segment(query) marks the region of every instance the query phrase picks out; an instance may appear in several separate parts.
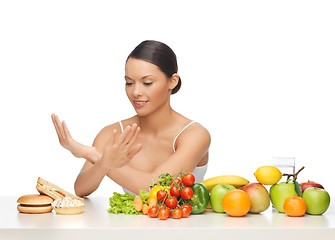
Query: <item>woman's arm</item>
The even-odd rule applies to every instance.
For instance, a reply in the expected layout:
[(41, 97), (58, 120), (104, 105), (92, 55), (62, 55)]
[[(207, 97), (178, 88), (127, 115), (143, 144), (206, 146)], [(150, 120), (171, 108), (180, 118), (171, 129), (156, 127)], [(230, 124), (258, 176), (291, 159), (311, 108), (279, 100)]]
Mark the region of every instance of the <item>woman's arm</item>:
[(93, 164), (87, 161), (84, 165), (81, 172), (78, 175), (74, 186), (76, 195), (82, 197), (90, 195), (93, 192), (98, 188), (105, 175), (108, 173), (108, 169), (107, 169), (102, 165), (100, 160), (99, 160), (94, 164)]
[[(121, 133), (117, 138), (117, 130), (113, 129), (111, 134), (109, 137), (108, 131), (105, 130), (98, 134), (94, 144), (96, 144), (98, 148), (104, 149), (102, 156), (93, 164), (89, 162), (86, 162), (78, 176), (75, 183), (75, 191), (78, 196), (85, 196), (89, 195), (97, 189), (105, 175), (107, 174), (110, 169), (119, 168), (123, 166), (127, 163), (139, 152), (141, 148), (141, 144), (134, 145), (135, 142), (140, 132), (140, 129), (135, 123), (132, 127), (128, 126), (123, 133)], [(109, 141), (105, 141), (107, 136), (110, 138)]]
[(107, 175), (118, 184), (135, 193), (137, 195), (140, 189), (148, 190), (149, 185), (153, 183), (153, 180), (157, 180), (160, 174), (164, 173), (168, 173), (172, 175), (177, 175), (181, 169), (185, 172), (192, 172), (208, 151), (210, 144), (210, 134), (204, 127), (198, 127), (190, 131), (186, 131), (181, 135), (179, 136), (178, 143), (178, 150), (162, 164), (151, 172), (143, 172), (127, 165), (120, 168), (112, 168), (109, 170)]
[(88, 147), (88, 148), (85, 155), (84, 156), (85, 159), (92, 164), (94, 164), (99, 160), (102, 158), (102, 153), (100, 153), (94, 146), (92, 147)]
[(70, 151), (75, 157), (80, 158), (85, 158), (85, 159), (93, 164), (101, 158), (102, 154), (94, 147), (87, 146), (73, 140), (71, 135), (64, 121), (61, 122), (58, 117), (58, 116), (53, 113), (51, 116), (57, 135), (61, 146)]
[[(189, 172), (193, 171), (203, 157), (207, 154), (210, 143), (210, 135), (206, 129), (202, 127), (198, 127), (190, 131), (184, 131), (182, 135), (178, 138), (178, 150), (162, 164), (151, 172), (144, 172), (132, 167), (127, 164), (134, 155), (138, 153), (141, 147), (139, 145), (133, 146), (133, 140), (132, 143), (132, 147), (124, 151), (119, 147), (114, 148), (111, 140), (108, 144), (104, 139), (107, 131), (103, 131), (99, 133), (94, 143), (98, 150), (104, 151), (103, 157), (94, 164), (86, 162), (75, 183), (75, 191), (78, 196), (86, 196), (95, 191), (100, 184), (105, 174), (114, 181), (125, 188), (137, 194), (140, 189), (148, 189), (150, 184), (159, 177), (160, 174), (168, 172), (172, 175), (177, 175), (182, 168), (184, 172)], [(125, 141), (125, 136), (120, 136), (128, 133), (129, 129), (128, 127), (119, 137), (118, 144)], [(126, 142), (130, 142), (129, 137)], [(137, 134), (133, 134), (138, 136), (139, 132)]]

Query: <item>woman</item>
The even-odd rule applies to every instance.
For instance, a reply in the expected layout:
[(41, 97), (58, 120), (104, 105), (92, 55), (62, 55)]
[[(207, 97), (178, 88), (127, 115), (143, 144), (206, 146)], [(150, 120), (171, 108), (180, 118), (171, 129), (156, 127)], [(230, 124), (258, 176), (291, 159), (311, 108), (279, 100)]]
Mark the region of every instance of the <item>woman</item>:
[(150, 184), (162, 173), (178, 174), (181, 170), (195, 173), (197, 183), (202, 181), (207, 168), (208, 158), (208, 151), (210, 144), (210, 134), (203, 126), (186, 118), (172, 109), (170, 105), (170, 96), (178, 91), (181, 85), (181, 80), (177, 73), (178, 69), (176, 57), (173, 51), (163, 43), (155, 41), (144, 41), (131, 52), (127, 59), (125, 69), (125, 87), (126, 93), (137, 114), (134, 116), (103, 128), (96, 137), (92, 147), (82, 145), (72, 139), (64, 121), (60, 122), (59, 118), (53, 114), (52, 119), (62, 146), (72, 152), (74, 156), (87, 160), (77, 178), (75, 185), (75, 191), (78, 196), (87, 196), (96, 190), (103, 179), (106, 175), (125, 189), (123, 190), (137, 194), (140, 189), (148, 189)]

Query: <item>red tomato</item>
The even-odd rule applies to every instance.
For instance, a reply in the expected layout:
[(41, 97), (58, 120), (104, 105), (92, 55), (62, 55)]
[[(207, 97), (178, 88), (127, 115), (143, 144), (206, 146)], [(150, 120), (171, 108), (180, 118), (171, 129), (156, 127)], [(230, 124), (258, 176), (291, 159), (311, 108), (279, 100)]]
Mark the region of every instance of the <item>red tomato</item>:
[(178, 184), (181, 188), (182, 184), (181, 179), (179, 178), (175, 178), (177, 179), (172, 180), (170, 184), (171, 186), (175, 185), (178, 186)]
[(192, 210), (192, 206), (189, 204), (183, 204), (182, 203), (181, 208), (186, 208), (190, 210), (191, 212)]
[(188, 174), (182, 177), (182, 182), (185, 186), (189, 186), (193, 185), (195, 181), (195, 177), (192, 173), (188, 173)]
[(160, 210), (158, 214), (159, 219), (160, 217), (160, 220), (165, 220), (170, 217), (171, 212), (169, 208), (164, 208), (160, 209)]
[(168, 208), (172, 209), (176, 207), (178, 202), (176, 198), (168, 198), (165, 200), (165, 204)]
[(170, 195), (175, 197), (179, 197), (181, 194), (181, 190), (175, 185), (173, 185), (170, 189)]
[(191, 199), (193, 195), (193, 191), (192, 188), (188, 187), (185, 187), (181, 192), (181, 197), (186, 200), (187, 200)]
[(189, 204), (185, 204), (181, 205), (182, 214), (182, 218), (186, 218), (187, 217), (191, 214), (192, 210), (192, 206)]
[(159, 212), (159, 207), (155, 206), (157, 207), (152, 207), (148, 209), (148, 211), (147, 215), (152, 218), (157, 218), (158, 210)]
[(157, 193), (157, 200), (163, 201), (167, 194), (168, 193), (164, 190), (159, 190)]
[(179, 207), (175, 209), (174, 209), (171, 214), (172, 214), (172, 218), (176, 219), (180, 219), (182, 216), (182, 211)]

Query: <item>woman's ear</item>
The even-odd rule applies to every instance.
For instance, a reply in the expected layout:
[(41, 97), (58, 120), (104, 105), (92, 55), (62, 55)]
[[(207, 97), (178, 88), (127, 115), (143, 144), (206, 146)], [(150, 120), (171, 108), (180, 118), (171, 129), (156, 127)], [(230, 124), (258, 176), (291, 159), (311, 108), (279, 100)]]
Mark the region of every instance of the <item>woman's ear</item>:
[(174, 89), (177, 85), (179, 81), (179, 75), (176, 73), (172, 75), (172, 76), (169, 80), (169, 88), (170, 90)]

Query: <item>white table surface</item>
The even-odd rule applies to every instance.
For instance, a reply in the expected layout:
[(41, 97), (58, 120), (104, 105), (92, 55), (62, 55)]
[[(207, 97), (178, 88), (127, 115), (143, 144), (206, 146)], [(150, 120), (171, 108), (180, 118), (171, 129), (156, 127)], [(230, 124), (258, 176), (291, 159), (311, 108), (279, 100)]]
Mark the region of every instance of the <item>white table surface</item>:
[(0, 207), (0, 239), (45, 239), (70, 239), (68, 238), (93, 239), (101, 238), (107, 236), (114, 239), (120, 237), (124, 238), (133, 237), (137, 239), (204, 239), (212, 237), (225, 236), (229, 239), (325, 239), (335, 239), (335, 210), (332, 204), (324, 215), (318, 216), (306, 215), (303, 217), (289, 217), (284, 214), (277, 213), (272, 207), (260, 214), (248, 214), (243, 217), (231, 217), (225, 214), (215, 213), (211, 210), (206, 210), (203, 214), (195, 215), (177, 220), (170, 218), (164, 221), (157, 218), (150, 218), (145, 215), (137, 215), (111, 214), (107, 212), (109, 205), (109, 197), (94, 197), (85, 199), (85, 208), (83, 213), (78, 215), (58, 215), (54, 212), (43, 214), (22, 214), (17, 211), (17, 197), (1, 196)]

